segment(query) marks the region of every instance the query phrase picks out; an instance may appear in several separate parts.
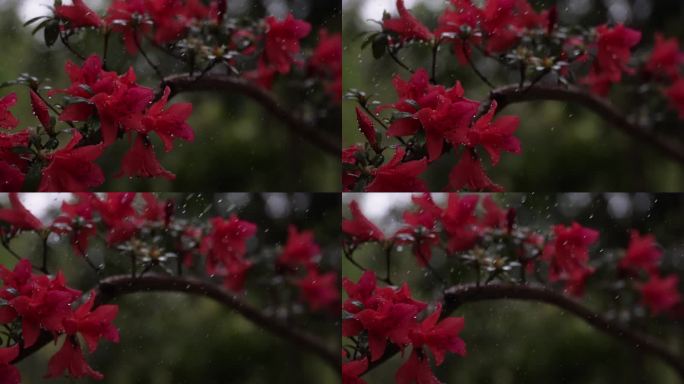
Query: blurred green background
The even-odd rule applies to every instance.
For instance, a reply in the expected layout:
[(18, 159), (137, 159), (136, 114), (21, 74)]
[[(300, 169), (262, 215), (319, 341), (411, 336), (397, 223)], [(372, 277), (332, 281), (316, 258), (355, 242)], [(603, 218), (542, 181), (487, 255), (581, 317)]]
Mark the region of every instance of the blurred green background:
[[(316, 356), (252, 324), (238, 315), (208, 299), (187, 296), (182, 294), (140, 293), (115, 300), (121, 309), (115, 323), (121, 331), (121, 344), (103, 342), (94, 354), (86, 358), (93, 368), (105, 374), (105, 383), (148, 383), (153, 384), (178, 383), (237, 384), (310, 383), (339, 384), (339, 373)], [(339, 270), (339, 248), (340, 200), (338, 194), (161, 194), (162, 198), (170, 197), (176, 199), (178, 216), (202, 222), (216, 215), (226, 216), (236, 212), (242, 219), (257, 223), (258, 229), (256, 239), (248, 243), (248, 257), (259, 260), (248, 275), (244, 300), (267, 313), (279, 313), (279, 308), (271, 303), (273, 295), (288, 295), (282, 284), (274, 281), (273, 259), (287, 238), (287, 228), (291, 223), (302, 229), (312, 230), (322, 250), (323, 271)], [(84, 290), (96, 284), (96, 277), (91, 269), (75, 256), (66, 241), (51, 241), (52, 265), (64, 270), (70, 286)], [(317, 336), (335, 350), (339, 349), (339, 322), (334, 314), (312, 313), (306, 309), (291, 318), (292, 324)], [(24, 383), (70, 383), (69, 379), (43, 380), (48, 360), (58, 348), (50, 344), (18, 364)], [(44, 194), (26, 194), (21, 199), (48, 224), (66, 195)], [(93, 240), (89, 255), (96, 262), (107, 260), (105, 276), (120, 273), (124, 260), (117, 260), (118, 253), (108, 249), (99, 241)], [(31, 233), (11, 243), (18, 254), (38, 256), (40, 246)], [(11, 266), (16, 262), (2, 250), (0, 254), (0, 264)], [(0, 206), (7, 206), (6, 196), (0, 196)], [(76, 382), (88, 383), (95, 381), (84, 379)], [(290, 303), (297, 300), (296, 296), (290, 298)]]
[[(523, 152), (518, 156), (504, 153), (501, 163), (493, 169), (487, 164), (488, 174), (508, 191), (635, 191), (650, 191), (673, 192), (684, 190), (684, 167), (638, 141), (631, 138), (584, 108), (559, 102), (536, 102), (512, 105), (501, 113), (521, 116), (521, 125), (516, 134), (521, 139)], [(684, 30), (684, 2), (677, 0), (529, 0), (537, 11), (557, 2), (561, 21), (567, 25), (595, 26), (607, 22), (622, 22), (643, 32), (642, 44), (638, 45), (637, 54), (649, 51), (657, 31), (668, 37), (677, 37), (683, 44)], [(390, 80), (396, 72), (406, 79), (408, 75), (387, 56), (379, 60), (374, 59), (370, 49), (361, 51), (360, 32), (377, 31), (379, 27), (368, 19), (381, 20), (383, 8), (396, 15), (395, 0), (343, 0), (344, 62), (344, 89), (357, 88), (375, 96), (383, 102), (392, 102), (397, 98)], [(484, 100), (489, 90), (468, 66), (459, 66), (451, 50), (441, 49), (438, 62), (438, 80), (451, 87), (457, 79), (463, 83), (468, 99)], [(419, 19), (432, 29), (436, 24), (438, 15), (445, 7), (446, 2), (439, 0), (409, 0), (405, 3)], [(431, 191), (442, 190), (447, 184), (447, 176), (455, 161), (453, 154), (434, 162), (424, 176)], [(518, 82), (516, 73), (504, 73), (495, 61), (473, 55), (478, 67), (498, 86)], [(343, 108), (343, 146), (364, 141), (357, 128), (353, 102), (345, 100)], [(399, 55), (412, 68), (430, 66), (430, 49), (426, 47), (410, 47)], [(616, 87), (610, 98), (628, 113), (646, 104)], [(674, 120), (661, 134), (684, 141), (684, 124)]]
[[(670, 368), (651, 356), (639, 354), (634, 348), (596, 330), (577, 318), (554, 307), (543, 304), (498, 300), (464, 305), (453, 315), (465, 317), (465, 328), (461, 335), (467, 346), (468, 354), (464, 359), (450, 354), (444, 364), (435, 370), (437, 377), (444, 383), (495, 384), (548, 383), (581, 384), (604, 384), (613, 383), (636, 384), (650, 383), (673, 384), (681, 382)], [(617, 254), (611, 251), (626, 248), (629, 240), (629, 230), (634, 228), (644, 233), (653, 233), (664, 250), (662, 273), (680, 276), (680, 291), (684, 291), (684, 196), (672, 194), (551, 194), (510, 194), (498, 194), (494, 198), (501, 206), (517, 208), (519, 224), (548, 231), (552, 224), (577, 222), (600, 231), (599, 245), (590, 252), (592, 266), (605, 262), (614, 265)], [(345, 194), (343, 200), (344, 217), (349, 217), (348, 204), (353, 198), (359, 202), (364, 213), (390, 236), (402, 226), (401, 213), (411, 206), (409, 194)], [(407, 281), (415, 297), (433, 304), (440, 295), (438, 284), (416, 264), (414, 256), (407, 249), (393, 253), (392, 279), (397, 284)], [(647, 316), (647, 319), (635, 319), (633, 326), (657, 338), (681, 355), (684, 350), (684, 328), (681, 323), (663, 316), (654, 319)], [(582, 300), (591, 308), (606, 310), (614, 308), (615, 296), (608, 283), (615, 280), (614, 275), (607, 276), (600, 269), (587, 283), (587, 294)], [(354, 254), (356, 261), (371, 267), (383, 277), (385, 269), (384, 254), (374, 245), (365, 245)], [(371, 384), (390, 383), (404, 359), (395, 357), (363, 377)], [(450, 271), (452, 284), (473, 282), (473, 279), (457, 278), (464, 268), (438, 252), (431, 263), (444, 277)], [(361, 272), (345, 259), (343, 263), (343, 274), (356, 282)], [(445, 194), (433, 194), (437, 203), (444, 207), (446, 200)], [(632, 296), (623, 293), (624, 300), (630, 300)]]
[[(129, 146), (122, 141), (107, 149), (99, 162), (107, 177), (107, 182), (98, 189), (104, 191), (276, 191), (317, 191), (326, 192), (339, 190), (339, 158), (322, 151), (299, 137), (291, 134), (281, 122), (270, 115), (258, 104), (237, 93), (206, 92), (180, 95), (171, 102), (192, 102), (194, 110), (189, 122), (196, 132), (196, 140), (192, 143), (178, 141), (171, 153), (164, 153), (157, 140), (155, 145), (161, 164), (178, 176), (172, 183), (164, 179), (115, 179), (111, 177), (119, 170), (121, 158)], [(68, 79), (63, 69), (67, 59), (78, 62), (59, 42), (49, 50), (42, 41), (42, 30), (34, 38), (30, 35), (32, 27), (21, 27), (30, 15), (50, 13), (42, 4), (52, 4), (53, 0), (0, 0), (0, 44), (3, 48), (3, 58), (0, 64), (0, 83), (14, 79), (22, 73), (29, 73), (40, 78), (52, 79), (48, 84), (59, 89), (68, 86)], [(318, 28), (326, 28), (332, 32), (340, 32), (340, 7), (338, 1), (294, 0), (234, 0), (228, 2), (230, 16), (260, 18), (268, 14), (285, 15), (290, 9), (296, 17), (304, 19), (313, 24), (313, 31), (303, 44), (304, 51), (311, 52), (316, 45)], [(331, 104), (321, 91), (312, 92), (308, 85), (286, 78), (276, 82), (275, 94), (285, 106), (293, 110), (300, 107), (304, 98), (310, 99), (318, 106), (328, 106), (319, 110), (320, 118), (317, 128), (336, 141), (340, 131), (340, 107)], [(125, 54), (117, 35), (110, 40), (111, 69), (121, 72), (133, 64), (140, 83), (154, 88), (159, 85), (154, 73), (141, 56), (133, 58)], [(38, 121), (31, 115), (27, 88), (10, 87), (0, 90), (0, 97), (16, 90), (20, 99), (19, 106), (13, 110), (21, 122), (21, 126), (36, 125)], [(100, 54), (102, 50), (102, 36), (89, 30), (81, 41), (76, 37), (74, 45), (79, 52)], [(154, 62), (159, 63), (164, 75), (186, 70), (152, 47), (147, 52)], [(100, 11), (111, 1), (93, 1), (85, 1)]]

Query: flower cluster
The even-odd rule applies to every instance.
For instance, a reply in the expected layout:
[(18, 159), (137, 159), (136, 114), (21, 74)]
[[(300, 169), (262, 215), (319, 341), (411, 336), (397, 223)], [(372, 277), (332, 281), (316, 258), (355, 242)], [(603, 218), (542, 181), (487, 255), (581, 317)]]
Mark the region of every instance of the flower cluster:
[(18, 263), (12, 271), (0, 264), (0, 300), (0, 323), (10, 327), (16, 323), (22, 337), (13, 336), (11, 341), (13, 345), (1, 353), (8, 356), (4, 359), (0, 359), (0, 367), (7, 371), (7, 383), (17, 384), (21, 382), (18, 370), (9, 365), (18, 356), (20, 344), (22, 349), (30, 348), (36, 343), (42, 332), (49, 333), (56, 338), (64, 336), (62, 347), (49, 361), (47, 378), (58, 377), (65, 373), (72, 378), (90, 377), (99, 380), (103, 378), (102, 374), (92, 369), (85, 360), (79, 336), (85, 343), (89, 352), (95, 352), (101, 339), (115, 342), (119, 342), (119, 332), (112, 323), (118, 313), (118, 305), (102, 305), (95, 307), (96, 296), (93, 292), (85, 302), (76, 308), (72, 309), (81, 299), (82, 295), (80, 291), (69, 288), (66, 284), (64, 275), (59, 271), (54, 277), (33, 273), (31, 262), (25, 259)]
[[(80, 193), (62, 204), (59, 215), (49, 224), (45, 224), (24, 207), (16, 193), (10, 193), (11, 207), (0, 208), (0, 245), (20, 260), (13, 272), (0, 265), (0, 325), (6, 325), (17, 332), (9, 334), (8, 349), (0, 349), (0, 374), (4, 369), (15, 384), (15, 369), (11, 364), (23, 350), (37, 344), (42, 332), (55, 337), (66, 336), (63, 346), (50, 362), (48, 377), (56, 377), (66, 370), (72, 378), (87, 376), (101, 380), (101, 375), (86, 365), (78, 336), (84, 341), (91, 352), (95, 350), (100, 339), (118, 341), (118, 333), (111, 324), (117, 312), (117, 306), (101, 305), (94, 293), (85, 295), (67, 287), (62, 271), (50, 276), (48, 239), (62, 238), (69, 241), (74, 254), (101, 275), (109, 264), (122, 263), (123, 268), (130, 268), (131, 279), (142, 278), (150, 272), (179, 278), (186, 270), (210, 281), (217, 279), (227, 290), (236, 295), (244, 292), (249, 272), (255, 265), (274, 272), (273, 284), (287, 284), (287, 299), (299, 297), (286, 303), (276, 302), (272, 304), (300, 308), (305, 304), (311, 313), (338, 313), (340, 296), (337, 273), (326, 268), (312, 231), (300, 231), (294, 226), (289, 227), (287, 240), (284, 245), (252, 256), (248, 255), (255, 248), (250, 242), (258, 233), (257, 225), (232, 214), (228, 218), (214, 217), (200, 221), (178, 217), (173, 199), (161, 200), (151, 193), (110, 193), (106, 194)], [(43, 240), (44, 249), (42, 263), (35, 265), (27, 258), (20, 257), (10, 246), (10, 242), (25, 232), (32, 232)], [(110, 249), (117, 251), (119, 257), (96, 264), (90, 255), (93, 241), (101, 241)]]
[[(627, 304), (635, 308), (644, 305), (653, 316), (668, 314), (675, 316), (682, 304), (678, 277), (674, 275), (663, 276), (658, 269), (663, 253), (652, 235), (642, 235), (633, 229), (627, 250), (609, 253), (623, 256), (608, 258), (613, 262), (599, 261), (600, 255), (590, 256), (599, 239), (599, 231), (576, 224), (552, 226), (547, 232), (524, 226), (517, 222), (515, 208), (501, 208), (491, 196), (449, 194), (445, 208), (437, 204), (428, 193), (411, 197), (415, 208), (403, 212), (403, 224), (392, 234), (387, 234), (365, 216), (356, 201), (351, 202), (349, 208), (351, 217), (342, 221), (345, 256), (352, 264), (366, 271), (356, 284), (344, 278), (343, 286), (347, 294), (343, 306), (343, 336), (354, 344), (344, 353), (347, 359), (343, 369), (344, 383), (364, 383), (360, 377), (370, 365), (385, 356), (388, 343), (403, 351), (410, 344), (413, 348), (411, 356), (397, 373), (396, 382), (402, 384), (439, 382), (431, 373), (427, 350), (433, 354), (436, 365), (442, 364), (446, 350), (461, 355), (465, 354), (464, 342), (458, 337), (463, 325), (463, 319), (449, 318), (450, 312), (443, 313), (440, 304), (422, 323), (415, 320), (428, 306), (424, 303), (413, 300), (406, 282), (398, 287), (392, 282), (391, 262), (404, 249), (410, 250), (419, 266), (443, 286), (450, 284), (433, 265), (436, 252), (444, 256), (447, 270), (459, 269), (461, 278), (474, 280), (476, 286), (498, 283), (527, 285), (533, 282), (545, 289), (561, 289), (563, 293), (578, 299), (583, 296), (590, 277), (595, 275), (600, 267), (605, 270), (617, 281), (626, 280), (618, 286), (620, 290), (631, 290), (639, 294), (642, 299)], [(373, 271), (362, 267), (366, 263), (354, 258), (355, 251), (371, 243), (386, 257), (387, 273), (380, 279)], [(382, 288), (376, 287), (377, 281), (383, 281), (389, 285)], [(459, 281), (457, 285), (469, 286), (465, 281)]]
[[(526, 0), (507, 1), (487, 0), (481, 8), (469, 0), (454, 0), (440, 15), (435, 29), (431, 30), (406, 9), (404, 0), (397, 0), (398, 16), (385, 13), (380, 23), (382, 30), (368, 34), (364, 46), (371, 46), (375, 58), (388, 56), (413, 76), (407, 81), (396, 74), (392, 81), (399, 99), (394, 103), (372, 107), (382, 102), (372, 99), (361, 90), (350, 90), (345, 97), (357, 102), (358, 128), (366, 139), (367, 145), (356, 144), (343, 150), (343, 188), (347, 191), (424, 191), (428, 188), (419, 177), (429, 169), (429, 165), (448, 152), (455, 152), (456, 160), (450, 174), (447, 190), (462, 191), (499, 191), (503, 188), (491, 181), (483, 167), (484, 153), (488, 155), (492, 168), (500, 162), (502, 152), (521, 154), (521, 143), (514, 135), (521, 120), (514, 116), (494, 117), (502, 109), (493, 83), (479, 71), (472, 57), (475, 53), (499, 62), (501, 66), (521, 75), (517, 90), (524, 94), (545, 78), (555, 79), (558, 87), (565, 88), (573, 83), (586, 85), (591, 89), (584, 91), (604, 96), (627, 75), (655, 86), (662, 85), (659, 98), (667, 97), (671, 105), (683, 116), (684, 84), (680, 73), (684, 57), (676, 40), (658, 35), (651, 56), (637, 63), (631, 52), (641, 42), (641, 33), (622, 25), (601, 25), (594, 28), (560, 26), (556, 6), (538, 13)], [(448, 88), (438, 83), (436, 70), (440, 48), (450, 46), (460, 64), (469, 66), (494, 91), (488, 99), (481, 102), (467, 99), (459, 82)], [(432, 65), (413, 69), (401, 60), (399, 52), (412, 45), (427, 46), (432, 49)], [(385, 138), (395, 138), (396, 144), (382, 145)], [(393, 148), (394, 155), (386, 155)]]
[(427, 309), (427, 304), (413, 299), (406, 283), (399, 287), (376, 287), (376, 275), (370, 271), (363, 274), (357, 284), (345, 278), (342, 283), (347, 296), (342, 306), (343, 314), (342, 335), (355, 341), (358, 347), (361, 340), (368, 339), (369, 356), (363, 355), (360, 348), (355, 348), (352, 354), (346, 353), (350, 360), (343, 364), (343, 384), (364, 383), (359, 377), (367, 368), (369, 361), (374, 362), (382, 357), (389, 343), (403, 350), (409, 346), (413, 348), (410, 357), (397, 372), (395, 381), (399, 384), (422, 383), (431, 383), (440, 382), (433, 376), (427, 351), (432, 354), (436, 365), (441, 365), (444, 361), (447, 351), (465, 357), (467, 347), (459, 335), (464, 326), (464, 319), (451, 317), (440, 319), (442, 312), (440, 304), (420, 322), (416, 316)]
[(298, 231), (296, 227), (290, 226), (288, 230), (288, 239), (278, 257), (277, 263), (281, 270), (288, 276), (292, 276), (295, 285), (299, 288), (301, 300), (307, 303), (312, 310), (317, 311), (327, 310), (335, 312), (339, 304), (339, 292), (337, 274), (333, 272), (322, 273), (320, 269), (320, 248), (315, 241), (313, 231)]
[[(186, 50), (187, 56), (204, 57), (214, 64), (222, 62), (234, 69), (238, 64), (238, 56), (254, 58), (254, 68), (244, 70), (246, 78), (254, 80), (265, 87), (270, 88), (276, 76), (289, 74), (294, 66), (303, 67), (304, 62), (298, 57), (302, 52), (299, 42), (310, 35), (312, 27), (308, 22), (296, 19), (291, 13), (283, 21), (271, 16), (247, 26), (242, 23), (227, 18), (227, 1), (211, 0), (207, 6), (201, 0), (142, 0), (138, 1), (114, 0), (101, 17), (82, 1), (77, 1), (72, 5), (56, 6), (54, 18), (46, 21), (46, 29), (53, 25), (59, 26), (66, 33), (74, 33), (77, 29), (85, 27), (100, 28), (120, 35), (129, 54), (134, 55), (141, 51), (143, 42), (147, 39), (153, 44), (161, 48), (171, 47)], [(338, 100), (340, 94), (337, 80), (341, 80), (341, 38), (339, 34), (331, 35), (321, 29), (318, 46), (309, 59), (311, 73), (326, 83), (325, 87), (334, 100)], [(322, 67), (328, 63), (333, 67)]]
[[(36, 165), (41, 171), (39, 191), (82, 191), (96, 188), (106, 181), (103, 172), (95, 162), (102, 156), (103, 151), (119, 138), (127, 137), (135, 141), (128, 152), (123, 156), (121, 169), (116, 176), (176, 178), (173, 174), (162, 167), (156, 156), (150, 137), (154, 133), (160, 138), (166, 151), (173, 149), (173, 140), (178, 139), (189, 141), (194, 140), (194, 132), (186, 122), (192, 111), (192, 105), (188, 103), (179, 103), (167, 106), (170, 93), (168, 86), (161, 97), (155, 101), (154, 90), (138, 85), (132, 68), (123, 75), (104, 70), (101, 58), (93, 54), (80, 67), (71, 62), (67, 63), (65, 69), (71, 81), (69, 88), (50, 91), (49, 96), (62, 94), (65, 101), (60, 112), (34, 90), (29, 91), (34, 114), (42, 125), (37, 131), (31, 128), (25, 128), (15, 133), (0, 133), (2, 145), (2, 190), (17, 191), (23, 187), (28, 169)], [(19, 125), (7, 110), (7, 122), (2, 128), (12, 129)], [(60, 133), (71, 137), (63, 148), (58, 148)], [(70, 129), (61, 131), (56, 130), (55, 120), (68, 124)], [(11, 101), (2, 104), (11, 105), (16, 101), (16, 93), (2, 99)], [(56, 119), (51, 118), (49, 107), (57, 114)], [(80, 129), (76, 129), (76, 123), (83, 123)], [(95, 119), (97, 123), (98, 130), (93, 129)]]
[(678, 290), (679, 280), (676, 275), (662, 276), (658, 269), (663, 253), (656, 242), (655, 237), (651, 235), (642, 235), (637, 231), (632, 231), (629, 244), (624, 256), (619, 263), (619, 268), (624, 274), (637, 280), (645, 275), (646, 283), (634, 283), (641, 294), (643, 305), (648, 308), (654, 316), (662, 313), (673, 312), (682, 301), (682, 297)]
[[(72, 82), (68, 88), (48, 91), (44, 98), (40, 80), (27, 75), (1, 85), (27, 85), (33, 112), (40, 124), (13, 132), (20, 124), (10, 110), (17, 102), (17, 94), (13, 93), (0, 98), (0, 191), (18, 191), (24, 189), (77, 192), (96, 189), (105, 182), (105, 174), (97, 163), (106, 149), (120, 139), (126, 139), (130, 146), (115, 177), (159, 177), (174, 179), (175, 175), (162, 166), (156, 156), (152, 136), (158, 136), (166, 152), (172, 151), (174, 139), (193, 141), (195, 133), (187, 122), (193, 110), (190, 103), (167, 104), (173, 92), (160, 68), (144, 49), (152, 46), (174, 58), (189, 72), (189, 77), (202, 78), (218, 65), (227, 67), (229, 76), (255, 82), (255, 86), (271, 88), (277, 76), (299, 76), (309, 84), (318, 86), (327, 96), (326, 104), (338, 103), (341, 97), (342, 47), (340, 34), (332, 34), (323, 29), (319, 31), (318, 45), (309, 52), (302, 48), (301, 42), (310, 35), (312, 27), (308, 22), (296, 19), (291, 13), (281, 20), (272, 16), (259, 20), (248, 21), (228, 18), (226, 14), (226, 1), (212, 1), (207, 5), (201, 0), (144, 0), (136, 1), (114, 0), (102, 16), (90, 9), (84, 1), (79, 0), (68, 6), (56, 1), (53, 14), (29, 20), (27, 24), (39, 23), (34, 32), (44, 28), (46, 43), (50, 47), (58, 39), (84, 61), (81, 66), (68, 61), (64, 69)], [(132, 55), (140, 54), (162, 80), (162, 86), (157, 90), (140, 85), (132, 68), (122, 74), (107, 70), (108, 41), (111, 35), (121, 36), (128, 53)], [(98, 29), (104, 37), (104, 54), (86, 57), (74, 50), (68, 40), (88, 28)], [(64, 96), (62, 104), (52, 104), (51, 97), (59, 94)], [(27, 179), (37, 169), (40, 175), (39, 184)]]

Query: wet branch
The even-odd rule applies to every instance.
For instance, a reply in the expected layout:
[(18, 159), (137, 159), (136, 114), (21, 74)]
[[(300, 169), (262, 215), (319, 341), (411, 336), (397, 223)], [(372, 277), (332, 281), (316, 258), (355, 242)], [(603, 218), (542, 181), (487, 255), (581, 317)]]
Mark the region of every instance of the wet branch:
[[(110, 302), (119, 297), (137, 293), (162, 292), (176, 292), (206, 297), (211, 299), (239, 314), (257, 326), (293, 343), (298, 347), (308, 351), (318, 356), (335, 369), (339, 367), (340, 360), (338, 352), (327, 347), (322, 340), (278, 320), (265, 315), (258, 309), (246, 303), (240, 298), (212, 283), (193, 278), (184, 278), (161, 275), (150, 275), (135, 278), (125, 275), (108, 277), (101, 281), (93, 291), (97, 293), (96, 306)], [(12, 363), (17, 363), (39, 350), (47, 344), (53, 341), (51, 333), (43, 332), (34, 346), (21, 350), (19, 357)]]
[[(583, 320), (597, 330), (612, 336), (634, 348), (636, 352), (649, 354), (658, 358), (675, 370), (678, 375), (684, 380), (684, 357), (677, 354), (660, 341), (649, 336), (633, 330), (618, 322), (606, 318), (587, 307), (582, 303), (561, 293), (549, 289), (542, 286), (526, 285), (502, 284), (480, 286), (470, 285), (457, 285), (446, 290), (444, 297), (444, 307), (441, 317), (447, 317), (462, 305), (469, 303), (493, 300), (518, 300), (545, 303), (566, 311)], [(388, 345), (387, 351), (380, 359), (370, 364), (368, 372), (398, 353), (399, 349), (393, 345)]]
[(225, 75), (207, 74), (200, 78), (187, 74), (179, 74), (166, 77), (162, 83), (162, 87), (167, 86), (171, 87), (172, 96), (180, 93), (202, 91), (231, 91), (242, 94), (252, 99), (260, 104), (273, 115), (284, 123), (290, 131), (307, 140), (328, 154), (338, 157), (340, 156), (340, 145), (338, 141), (325, 135), (315, 126), (292, 113), (292, 110), (275, 98), (273, 94), (253, 83), (240, 78)]
[(573, 102), (580, 105), (592, 111), (614, 126), (633, 138), (648, 144), (679, 163), (684, 164), (684, 144), (658, 135), (649, 127), (641, 125), (631, 121), (620, 111), (606, 99), (593, 95), (577, 87), (554, 87), (535, 85), (520, 90), (517, 85), (507, 85), (492, 90), (488, 100), (496, 100), (500, 110), (511, 104), (533, 101), (542, 101), (547, 100)]

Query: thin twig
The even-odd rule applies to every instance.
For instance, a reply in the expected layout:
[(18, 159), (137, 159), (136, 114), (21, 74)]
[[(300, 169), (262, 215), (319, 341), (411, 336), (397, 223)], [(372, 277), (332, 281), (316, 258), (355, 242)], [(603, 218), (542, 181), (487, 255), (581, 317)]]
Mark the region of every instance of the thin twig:
[(59, 35), (60, 39), (63, 44), (70, 52), (76, 56), (81, 60), (86, 60), (86, 57), (77, 51), (72, 47), (68, 41), (68, 39), (64, 34), (60, 32)]
[(102, 58), (103, 66), (103, 70), (107, 71), (107, 66), (108, 50), (109, 42), (111, 31), (107, 29), (104, 36), (103, 51), (103, 60)]
[(388, 46), (387, 50), (389, 55), (393, 60), (396, 63), (402, 68), (409, 72), (409, 73), (413, 74), (416, 72), (404, 63), (397, 57), (395, 52), (390, 48)]
[(475, 64), (472, 60), (468, 51), (468, 46), (469, 46), (466, 39), (463, 39), (461, 44), (463, 53), (466, 59), (470, 66), (479, 78), (488, 85), (491, 89), (495, 88), (493, 84), (488, 80), (486, 76), (479, 71)]
[(146, 53), (143, 49), (138, 36), (137, 29), (134, 29), (133, 34), (133, 39), (136, 47), (144, 58), (150, 67), (152, 67), (154, 71), (159, 78), (163, 83), (164, 77), (161, 71), (157, 65), (153, 63)]

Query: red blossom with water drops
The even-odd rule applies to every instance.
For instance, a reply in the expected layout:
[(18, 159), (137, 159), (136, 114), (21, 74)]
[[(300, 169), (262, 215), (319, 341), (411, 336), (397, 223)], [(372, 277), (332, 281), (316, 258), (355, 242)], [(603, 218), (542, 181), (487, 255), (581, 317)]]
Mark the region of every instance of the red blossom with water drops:
[(82, 136), (78, 131), (74, 131), (71, 139), (65, 147), (54, 152), (46, 156), (48, 164), (42, 172), (41, 182), (39, 186), (39, 192), (46, 192), (64, 191), (75, 192), (86, 191), (99, 186), (106, 180), (101, 169), (95, 162), (101, 155), (103, 151), (103, 144), (78, 146), (81, 142)]

